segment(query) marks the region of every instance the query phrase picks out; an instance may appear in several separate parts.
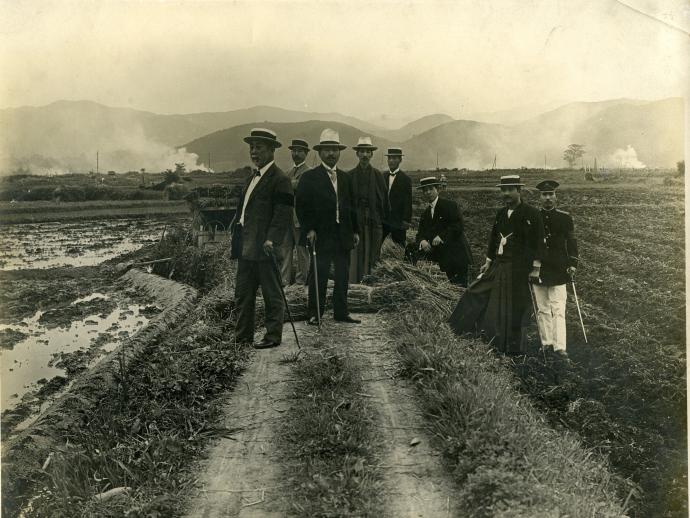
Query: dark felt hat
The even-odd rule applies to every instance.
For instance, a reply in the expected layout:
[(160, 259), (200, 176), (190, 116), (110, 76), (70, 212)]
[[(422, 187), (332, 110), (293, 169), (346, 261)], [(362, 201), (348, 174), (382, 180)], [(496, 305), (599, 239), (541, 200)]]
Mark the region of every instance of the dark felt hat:
[(306, 140), (300, 139), (293, 139), (291, 145), (287, 148), (290, 149), (297, 148), (301, 148), (306, 150), (309, 151), (309, 146)]
[(250, 135), (242, 139), (247, 143), (254, 141), (260, 141), (272, 144), (274, 148), (279, 148), (283, 145), (278, 141), (276, 133), (271, 130), (263, 128), (254, 128), (250, 131)]

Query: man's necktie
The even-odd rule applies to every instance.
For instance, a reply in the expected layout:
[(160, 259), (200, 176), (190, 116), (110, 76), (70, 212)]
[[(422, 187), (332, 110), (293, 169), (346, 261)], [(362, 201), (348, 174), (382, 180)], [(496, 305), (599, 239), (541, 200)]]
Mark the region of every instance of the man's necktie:
[(255, 169), (254, 172), (254, 176), (259, 177), (261, 176), (260, 170), (259, 169)]

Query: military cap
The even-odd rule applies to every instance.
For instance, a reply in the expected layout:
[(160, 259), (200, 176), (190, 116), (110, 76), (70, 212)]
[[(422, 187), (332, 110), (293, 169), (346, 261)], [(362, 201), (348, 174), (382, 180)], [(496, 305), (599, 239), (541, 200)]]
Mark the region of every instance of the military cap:
[(557, 181), (553, 180), (544, 180), (540, 182), (536, 185), (537, 189), (542, 192), (551, 192), (555, 191), (556, 188), (559, 187), (559, 183)]

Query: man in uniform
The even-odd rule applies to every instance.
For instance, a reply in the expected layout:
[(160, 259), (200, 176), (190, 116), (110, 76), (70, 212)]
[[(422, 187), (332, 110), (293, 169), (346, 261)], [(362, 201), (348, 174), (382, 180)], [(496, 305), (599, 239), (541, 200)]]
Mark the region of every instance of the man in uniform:
[(464, 223), (460, 209), (454, 201), (440, 198), (438, 190), (442, 183), (435, 177), (428, 177), (420, 180), (420, 186), (417, 188), (422, 190), (422, 194), (428, 204), (420, 219), (419, 226), (414, 245), (415, 257), (414, 262), (421, 257), (438, 263), (441, 270), (445, 272), (451, 283), (466, 286), (467, 282), (468, 267), (472, 262), (472, 256), (470, 248), (464, 233)]
[(469, 332), (481, 332), (497, 350), (507, 354), (522, 354), (527, 349), (523, 328), (532, 307), (528, 282), (539, 278), (542, 261), (545, 255), (544, 232), (540, 211), (521, 201), (521, 190), (522, 184), (518, 175), (501, 176), (499, 185), (505, 205), (497, 214), (490, 235), (486, 261), (480, 270), (479, 278), (473, 282), (460, 299), (449, 320), (450, 327), (458, 334)]
[(388, 187), (380, 171), (372, 167), (370, 162), (377, 147), (373, 145), (370, 137), (360, 137), (358, 143), (353, 148), (356, 152), (359, 162), (356, 168), (348, 172), (352, 183), (357, 218), (361, 233), (361, 244), (352, 253), (349, 278), (351, 283), (359, 283), (365, 275), (370, 274), (372, 267), (379, 261), (383, 232), (383, 223), (388, 217), (389, 210), (388, 197)]
[(389, 169), (383, 176), (388, 189), (388, 197), (390, 209), (389, 216), (383, 226), (383, 241), (390, 234), (393, 241), (402, 247), (406, 246), (406, 231), (410, 226), (412, 214), (412, 180), (399, 168), (404, 154), (401, 148), (389, 148), (386, 155)]
[[(297, 258), (296, 265), (296, 273), (293, 281), (301, 285), (306, 285), (309, 266), (309, 254), (306, 247), (298, 244), (300, 231), (300, 225), (295, 211), (293, 223), (281, 248), (282, 265), (281, 266), (281, 274), (283, 286), (292, 284), (293, 280), (292, 276), (293, 264), (293, 249), (295, 249)], [(309, 169), (306, 163), (306, 158), (309, 152), (309, 146), (305, 139), (293, 139), (291, 145), (287, 147), (291, 150), (292, 158), (294, 165), (288, 172), (288, 176), (292, 182), (293, 189), (296, 190), (300, 178), (303, 173)]]
[(279, 274), (274, 269), (272, 256), (284, 240), (292, 218), (294, 202), (293, 190), (289, 178), (274, 164), (274, 153), (281, 145), (273, 131), (255, 127), (244, 140), (249, 146), (251, 159), (256, 168), (246, 181), (234, 220), (231, 225), (232, 238), (231, 245), (231, 257), (238, 260), (235, 290), (235, 305), (237, 309), (236, 340), (242, 343), (252, 343), (254, 338), (255, 300), (259, 285), (264, 298), (266, 334), (260, 342), (254, 344), (254, 348), (261, 349), (276, 347), (281, 343), (284, 318), (284, 311)]
[(545, 180), (535, 185), (541, 194), (542, 208), (541, 212), (544, 228), (546, 248), (546, 254), (543, 259), (539, 280), (533, 284), (538, 313), (537, 321), (543, 348), (552, 348), (556, 354), (566, 356), (566, 327), (565, 314), (567, 294), (566, 285), (573, 277), (578, 263), (577, 243), (574, 234), (574, 225), (572, 217), (567, 213), (556, 208), (556, 189), (560, 184), (553, 180)]
[[(317, 326), (320, 316), (324, 313), (327, 283), (331, 264), (334, 264), (334, 282), (333, 299), (334, 319), (339, 322), (356, 323), (361, 322), (349, 315), (347, 301), (349, 264), (351, 250), (355, 248), (359, 241), (359, 231), (350, 176), (336, 167), (341, 151), (347, 147), (340, 143), (339, 133), (331, 129), (325, 129), (321, 134), (319, 143), (312, 148), (319, 153), (322, 164), (304, 173), (298, 183), (296, 208), (301, 227), (300, 244), (304, 245), (316, 250), (316, 272), (318, 276), (318, 287), (316, 283), (313, 260), (309, 274), (308, 287), (308, 307), (309, 317), (308, 324)], [(319, 305), (317, 309), (317, 292)]]

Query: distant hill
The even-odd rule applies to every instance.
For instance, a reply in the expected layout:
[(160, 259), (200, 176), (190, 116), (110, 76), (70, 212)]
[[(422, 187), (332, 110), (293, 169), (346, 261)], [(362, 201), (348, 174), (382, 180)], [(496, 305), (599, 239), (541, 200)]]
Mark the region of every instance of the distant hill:
[(152, 170), (173, 167), (175, 162), (196, 163), (196, 158), (174, 149), (181, 144), (221, 129), (252, 123), (258, 125), (266, 123), (307, 121), (312, 120), (335, 121), (359, 127), (366, 134), (376, 134), (381, 128), (355, 118), (335, 113), (323, 114), (288, 110), (265, 106), (215, 113), (164, 115), (134, 109), (110, 107), (89, 101), (58, 101), (45, 106), (16, 108), (0, 110), (0, 172), (5, 173), (21, 166), (41, 169), (87, 171), (96, 168), (96, 152), (100, 151), (100, 170), (114, 169), (118, 171), (137, 170), (143, 167)]
[(498, 168), (521, 167), (543, 167), (545, 160), (548, 168), (561, 167), (565, 165), (562, 159), (563, 150), (571, 143), (584, 144), (586, 152), (584, 160), (591, 165), (596, 157), (600, 167), (673, 167), (684, 155), (684, 107), (682, 98), (672, 98), (659, 101), (620, 100), (597, 103), (572, 103), (516, 125), (489, 124), (470, 121), (453, 121), (434, 128), (403, 143), (406, 153), (407, 168), (428, 168), (436, 165), (437, 152), (439, 167), (482, 169), (491, 167), (495, 155)]
[[(278, 135), (284, 146), (276, 151), (276, 162), (282, 169), (288, 169), (292, 164), (290, 152), (287, 148), (293, 138), (303, 138), (312, 146), (318, 142), (321, 132), (326, 126), (339, 131), (341, 142), (349, 148), (342, 151), (339, 166), (345, 169), (349, 169), (355, 166), (357, 162), (355, 152), (351, 149), (363, 132), (355, 127), (333, 121), (327, 122), (313, 121), (286, 123), (272, 123), (270, 126)], [(214, 170), (232, 170), (251, 163), (247, 144), (242, 140), (256, 124), (245, 124), (213, 133), (192, 141), (184, 145), (188, 153), (196, 153), (206, 161), (210, 152), (211, 158), (211, 165)], [(386, 167), (385, 159), (383, 155), (388, 147), (394, 145), (390, 140), (374, 137), (373, 142), (379, 149), (375, 154), (373, 164), (377, 168)], [(312, 150), (307, 158), (307, 164), (312, 165), (319, 164), (316, 152)]]
[(397, 142), (402, 142), (440, 125), (455, 120), (446, 114), (434, 114), (423, 117), (411, 122), (396, 130), (381, 130), (374, 132), (377, 135), (391, 140)]
[[(112, 108), (88, 101), (59, 101), (43, 107), (28, 107), (0, 110), (0, 175), (24, 166), (35, 172), (51, 170), (85, 172), (95, 168), (98, 150), (100, 171), (163, 170), (183, 161), (190, 168), (208, 161), (208, 151), (214, 169), (233, 169), (248, 163), (247, 149), (241, 139), (253, 126), (268, 126), (276, 130), (286, 145), (293, 137), (306, 137), (311, 144), (316, 142), (322, 129), (328, 126), (341, 130), (344, 142), (350, 147), (362, 135), (371, 135), (381, 149), (374, 159), (375, 165), (383, 167), (385, 148), (392, 145), (403, 146), (405, 153), (404, 167), (424, 169), (439, 167), (483, 169), (491, 167), (495, 156), (498, 167), (543, 167), (545, 160), (548, 167), (563, 167), (562, 152), (571, 143), (584, 144), (586, 151), (585, 160), (590, 164), (596, 156), (601, 167), (673, 167), (684, 155), (684, 107), (682, 98), (673, 98), (657, 101), (645, 101), (622, 99), (590, 103), (571, 103), (519, 123), (499, 124), (466, 120), (453, 120), (449, 115), (437, 114), (423, 117), (396, 130), (387, 130), (349, 116), (335, 113), (323, 114), (287, 110), (264, 106), (226, 112), (166, 115), (124, 108)], [(354, 153), (346, 151), (343, 166), (354, 165)], [(287, 150), (283, 148), (278, 155), (282, 165), (289, 165)]]

